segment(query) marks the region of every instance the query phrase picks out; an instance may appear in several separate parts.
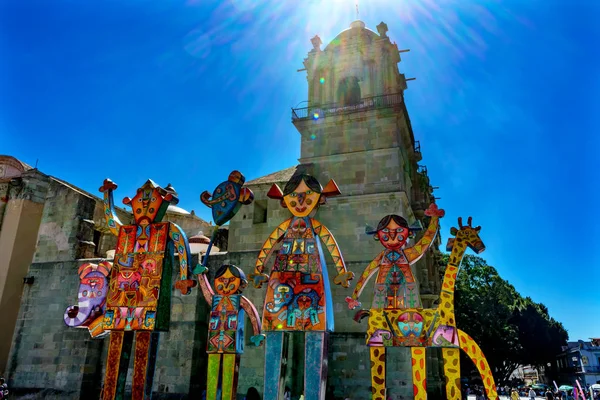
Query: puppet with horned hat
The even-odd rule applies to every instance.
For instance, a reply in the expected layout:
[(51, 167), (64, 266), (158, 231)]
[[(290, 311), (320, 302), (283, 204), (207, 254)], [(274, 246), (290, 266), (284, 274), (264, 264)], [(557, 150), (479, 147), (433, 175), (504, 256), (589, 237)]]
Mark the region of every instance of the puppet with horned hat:
[[(286, 333), (296, 331), (305, 332), (305, 360), (304, 395), (307, 400), (324, 400), (327, 371), (327, 333), (333, 330), (334, 325), (331, 289), (323, 251), (330, 253), (338, 273), (333, 282), (347, 288), (354, 274), (347, 270), (340, 251), (332, 234), (325, 226), (312, 217), (320, 205), (325, 203), (327, 197), (341, 194), (333, 179), (323, 188), (315, 177), (302, 173), (297, 173), (286, 183), (283, 193), (275, 183), (268, 192), (268, 197), (280, 200), (282, 207), (289, 209), (293, 216), (284, 221), (273, 231), (260, 250), (254, 272), (250, 277), (255, 287), (259, 288), (267, 283), (267, 290), (262, 321), (262, 331), (266, 333), (266, 355), (264, 400), (277, 400), (282, 389), (282, 373), (281, 362)], [(274, 261), (274, 265), (269, 275), (264, 273), (265, 263), (277, 242), (281, 242), (281, 248)]]

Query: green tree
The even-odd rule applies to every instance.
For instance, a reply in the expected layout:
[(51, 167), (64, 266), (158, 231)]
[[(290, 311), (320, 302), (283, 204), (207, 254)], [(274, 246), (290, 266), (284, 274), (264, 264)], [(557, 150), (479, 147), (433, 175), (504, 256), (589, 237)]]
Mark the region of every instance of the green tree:
[(518, 327), (519, 335), (519, 340), (523, 348), (523, 356), (522, 360), (523, 364), (528, 364), (536, 366), (543, 366), (554, 360), (556, 354), (561, 351), (561, 347), (565, 345), (568, 338), (568, 334), (561, 323), (550, 317), (546, 306), (540, 303), (535, 303), (531, 298), (527, 297), (516, 304), (511, 321), (514, 325)]

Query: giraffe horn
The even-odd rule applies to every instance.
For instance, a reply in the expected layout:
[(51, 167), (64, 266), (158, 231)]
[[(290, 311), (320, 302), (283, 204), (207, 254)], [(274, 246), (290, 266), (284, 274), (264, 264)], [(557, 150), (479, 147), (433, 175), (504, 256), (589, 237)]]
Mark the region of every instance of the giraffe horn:
[(471, 227), (472, 227), (472, 218), (470, 215), (468, 218), (468, 226)]
[(460, 229), (464, 228), (463, 227), (462, 222), (462, 217), (458, 217), (459, 230)]

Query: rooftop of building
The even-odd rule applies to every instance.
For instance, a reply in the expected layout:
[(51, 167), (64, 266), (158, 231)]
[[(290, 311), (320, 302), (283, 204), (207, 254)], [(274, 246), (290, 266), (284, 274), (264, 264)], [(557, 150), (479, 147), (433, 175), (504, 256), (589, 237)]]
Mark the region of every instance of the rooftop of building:
[(283, 170), (277, 171), (267, 175), (246, 182), (246, 185), (251, 185), (270, 184), (283, 182), (287, 182), (296, 172), (299, 166), (300, 165), (295, 165), (297, 166), (290, 167)]
[(343, 46), (348, 45), (357, 41), (368, 44), (375, 40), (381, 39), (382, 37), (372, 30), (366, 27), (365, 22), (358, 20), (351, 23), (349, 28), (346, 29), (341, 32), (326, 46), (325, 51), (331, 50), (339, 46)]
[[(100, 197), (85, 190), (71, 183), (59, 178), (44, 173), (34, 168), (12, 156), (6, 155), (0, 155), (0, 164), (6, 164), (14, 166), (24, 172), (35, 170), (38, 173), (48, 177), (51, 180), (72, 190), (85, 196), (91, 197), (97, 201), (103, 201)], [(169, 213), (184, 215), (192, 217), (208, 223), (194, 213), (186, 210), (173, 204), (170, 204), (166, 212)], [(122, 207), (115, 205), (115, 208), (123, 212), (130, 214), (132, 213), (130, 211)], [(166, 187), (170, 187), (170, 183), (169, 185)]]
[(0, 164), (5, 164), (12, 165), (19, 169), (19, 170), (26, 171), (30, 170), (34, 168), (12, 156), (8, 155), (0, 155)]

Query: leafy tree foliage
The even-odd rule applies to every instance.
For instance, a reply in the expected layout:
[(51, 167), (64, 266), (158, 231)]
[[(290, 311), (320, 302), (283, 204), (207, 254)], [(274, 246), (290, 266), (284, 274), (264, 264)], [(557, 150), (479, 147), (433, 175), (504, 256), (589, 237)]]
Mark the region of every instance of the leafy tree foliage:
[[(507, 383), (509, 376), (520, 365), (545, 365), (558, 353), (569, 337), (561, 324), (549, 316), (547, 307), (528, 298), (523, 298), (510, 283), (500, 277), (496, 269), (488, 265), (484, 259), (471, 255), (465, 255), (456, 281), (455, 296), (455, 309), (457, 326), (471, 336), (480, 346), (486, 356), (494, 375), (497, 384), (501, 385)], [(464, 373), (478, 375), (471, 361), (465, 355), (461, 363)], [(447, 253), (440, 262), (442, 273), (448, 259)]]

